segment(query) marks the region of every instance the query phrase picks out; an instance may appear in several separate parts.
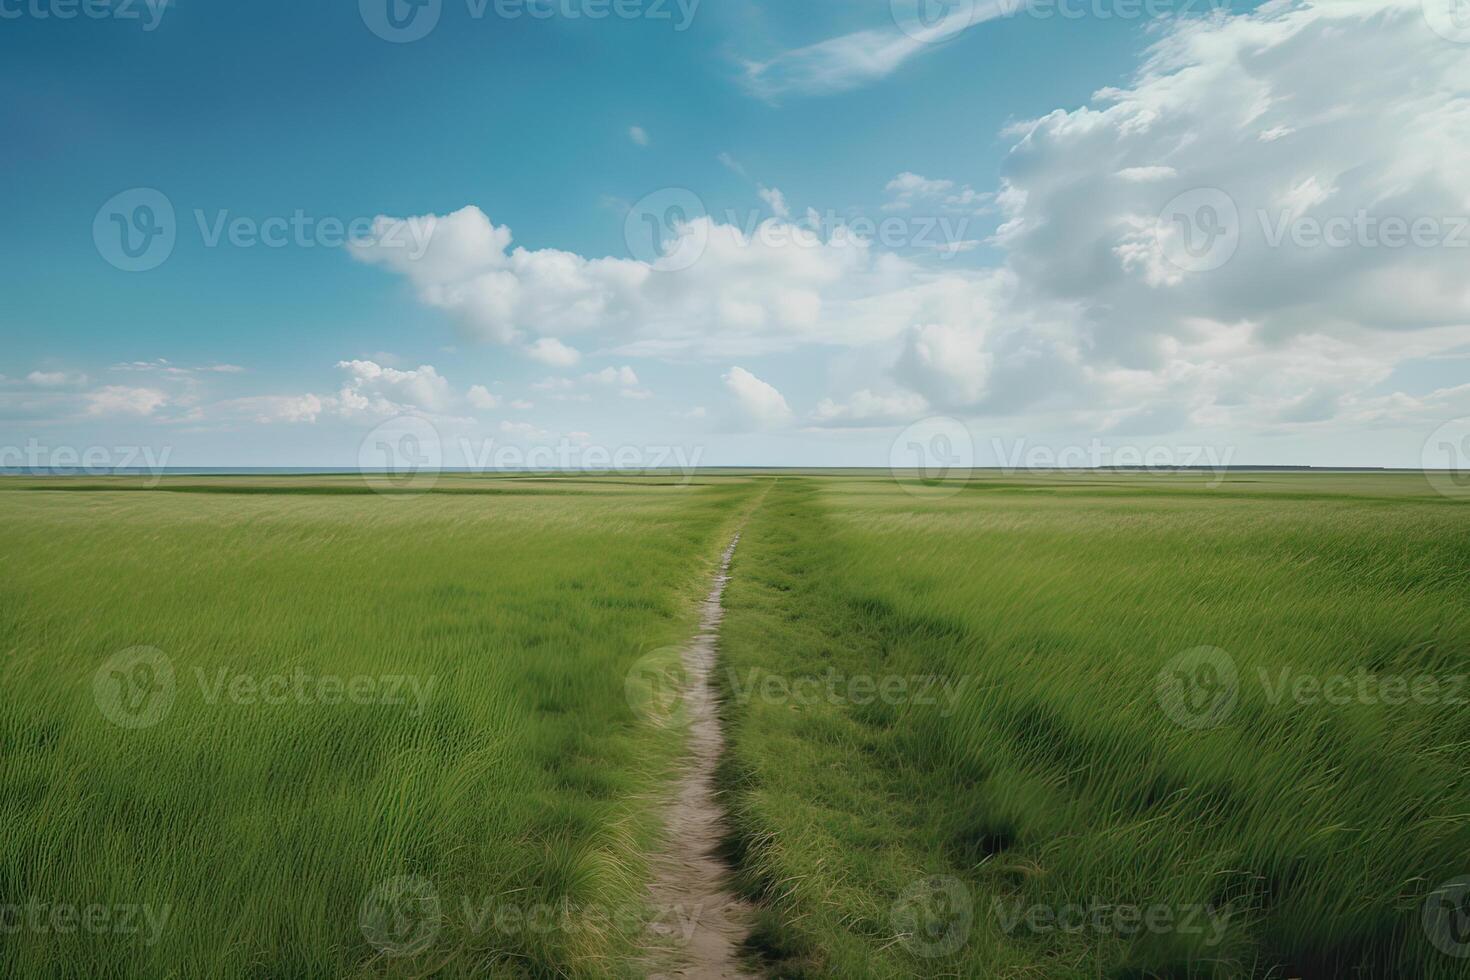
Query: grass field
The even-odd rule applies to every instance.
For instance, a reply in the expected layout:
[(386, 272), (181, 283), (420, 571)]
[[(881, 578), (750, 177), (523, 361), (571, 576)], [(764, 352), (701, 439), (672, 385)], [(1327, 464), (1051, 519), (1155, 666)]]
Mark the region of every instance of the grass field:
[[(728, 597), (725, 649), (732, 748), (727, 769), (747, 886), (767, 903), (758, 939), (780, 976), (1233, 977), (1465, 977), (1467, 964), (1427, 942), (1422, 913), (1433, 889), (1470, 871), (1470, 707), (1458, 686), (1470, 668), (1470, 529), (1466, 511), (1409, 476), (1243, 475), (1212, 491), (1192, 476), (979, 482), (963, 491), (878, 480), (784, 480), (749, 524)], [(1439, 680), (1417, 700), (1386, 684), (1358, 700), (1359, 676)], [(1321, 692), (1310, 681), (1340, 675), (1353, 685)], [(1195, 698), (1171, 702), (1181, 667)]]
[(8, 696), (0, 705), (0, 971), (55, 977), (636, 976), (658, 799), (681, 749), (678, 729), (648, 723), (625, 694), (630, 667), (690, 634), (717, 555), (741, 525), (722, 636), (731, 861), (761, 914), (751, 945), (772, 977), (1465, 977), (1470, 934), (1435, 932), (1436, 890), (1470, 870), (1470, 687), (1470, 512), (1411, 475), (1235, 474), (1217, 488), (1201, 477), (981, 478), (964, 487), (861, 475), (817, 477), (782, 474), (695, 480), (444, 477), (432, 493), (403, 500), (371, 493), (353, 478), (169, 478), (151, 491), (123, 478), (0, 482), (0, 639)]
[[(677, 732), (642, 723), (624, 696), (624, 673), (640, 654), (690, 633), (709, 572), (752, 485), (686, 486), (441, 480), (445, 492), (404, 500), (354, 493), (360, 480), (165, 482), (163, 490), (244, 488), (254, 492), (0, 492), (0, 626), (7, 696), (0, 704), (0, 902), (42, 909), (0, 938), (6, 975), (76, 977), (631, 976), (654, 813), (649, 802), (678, 748)], [(99, 705), (124, 718), (107, 660), (141, 645), (159, 650), (173, 672), (171, 704), (135, 729), (112, 724)], [(90, 929), (50, 917), (55, 907), (100, 907)], [(435, 901), (443, 922), (430, 933), (424, 925)], [(132, 680), (138, 664), (121, 663), (122, 680)]]

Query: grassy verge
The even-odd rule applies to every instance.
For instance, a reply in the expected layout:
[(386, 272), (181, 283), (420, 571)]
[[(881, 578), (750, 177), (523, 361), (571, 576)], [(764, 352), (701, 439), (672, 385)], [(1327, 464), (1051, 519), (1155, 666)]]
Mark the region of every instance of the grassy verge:
[(730, 755), (725, 774), (747, 886), (767, 903), (757, 940), (781, 977), (1463, 977), (1462, 934), (1424, 927), (1439, 887), (1470, 871), (1469, 691), (1459, 686), (1470, 669), (1470, 543), (1464, 511), (1404, 477), (1243, 479), (1212, 491), (1189, 480), (982, 484), (963, 492), (871, 481), (782, 480), (748, 527), (728, 596), (724, 651)]
[(114, 977), (541, 976), (629, 976), (645, 910), (643, 858), (655, 833), (655, 795), (679, 746), (677, 732), (643, 723), (624, 697), (625, 673), (640, 654), (688, 635), (713, 563), (756, 485), (738, 480), (693, 487), (579, 481), (541, 492), (527, 482), (444, 479), (444, 492), (406, 500), (332, 492), (343, 481), (243, 481), (181, 480), (206, 492), (0, 492), (0, 645), (7, 697), (0, 701), (0, 948), (9, 975)]

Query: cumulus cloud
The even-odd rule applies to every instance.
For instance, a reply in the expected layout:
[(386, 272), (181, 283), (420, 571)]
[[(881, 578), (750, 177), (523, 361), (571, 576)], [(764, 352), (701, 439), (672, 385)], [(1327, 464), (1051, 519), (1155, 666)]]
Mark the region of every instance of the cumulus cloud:
[(648, 146), (650, 141), (647, 132), (640, 126), (634, 125), (629, 128), (628, 135), (632, 142), (639, 146), (644, 147)]
[(467, 393), (467, 399), (474, 408), (485, 410), (491, 410), (496, 408), (500, 405), (501, 399), (492, 393), (484, 385), (472, 385)]
[(793, 414), (785, 399), (777, 389), (739, 366), (733, 366), (722, 378), (733, 397), (740, 417), (745, 421), (761, 428), (773, 428), (790, 424)]
[[(836, 308), (826, 309), (828, 294), (840, 302), (850, 295), (887, 287), (902, 277), (902, 268), (871, 258), (869, 243), (838, 228), (823, 234), (776, 217), (746, 230), (699, 215), (677, 224), (667, 254), (696, 257), (688, 267), (675, 272), (655, 270), (655, 262), (614, 258), (591, 259), (555, 249), (509, 251), (510, 230), (496, 225), (475, 207), (441, 217), (431, 215), (407, 220), (437, 228), (424, 256), (415, 262), (402, 250), (357, 246), (356, 256), (406, 275), (425, 304), (445, 310), (474, 336), (502, 343), (523, 342), (528, 356), (556, 367), (575, 365), (579, 354), (560, 337), (597, 330), (620, 334), (626, 341), (620, 350), (646, 355), (698, 348), (708, 355), (788, 348), (805, 340), (847, 337), (851, 328)], [(404, 220), (379, 218), (380, 225)]]
[(526, 354), (534, 360), (555, 367), (572, 367), (580, 361), (580, 352), (555, 338), (542, 338), (526, 347)]
[(407, 371), (382, 366), (373, 361), (354, 360), (339, 362), (338, 367), (349, 375), (337, 395), (337, 405), (342, 414), (391, 415), (411, 412), (438, 413), (449, 410), (455, 399), (448, 381), (429, 364)]
[(620, 368), (609, 367), (583, 376), (583, 380), (608, 385), (635, 386), (639, 384), (638, 377), (631, 366), (624, 365)]
[[(1016, 125), (998, 200), (1005, 220), (996, 235), (1006, 266), (987, 286), (974, 279), (965, 290), (975, 302), (909, 329), (896, 369), (899, 378), (938, 404), (988, 410), (1053, 396), (1101, 408), (1121, 426), (1129, 399), (1146, 399), (1180, 424), (1254, 420), (1319, 421), (1353, 410), (1411, 348), (1434, 351), (1470, 341), (1470, 287), (1463, 274), (1466, 248), (1393, 248), (1355, 239), (1343, 247), (1301, 246), (1280, 232), (1302, 218), (1319, 224), (1356, 215), (1458, 221), (1470, 208), (1470, 174), (1457, 164), (1470, 150), (1470, 67), (1459, 50), (1428, 32), (1416, 2), (1359, 0), (1351, 3), (1283, 2), (1233, 17), (1177, 20), (1152, 48), (1130, 87), (1100, 91), (1091, 105)], [(1238, 245), (1216, 268), (1181, 262), (1168, 208), (1182, 199), (1183, 233), (1204, 242), (1216, 217), (1238, 236)], [(1013, 384), (1029, 363), (1034, 386)]]
[[(887, 209), (995, 209), (997, 266), (965, 269), (931, 255), (898, 255), (834, 228), (818, 232), (785, 216), (785, 199), (762, 187), (776, 217), (742, 228), (696, 214), (674, 223), (664, 254), (698, 258), (675, 273), (648, 261), (511, 247), (511, 233), (472, 207), (435, 220), (436, 234), (421, 260), (367, 250), (357, 256), (404, 274), (425, 303), (444, 310), (477, 336), (557, 357), (564, 339), (596, 331), (596, 346), (622, 355), (733, 360), (806, 346), (859, 351), (873, 370), (807, 416), (820, 425), (901, 416), (918, 403), (973, 416), (1071, 411), (1090, 427), (1123, 431), (1184, 425), (1322, 425), (1329, 421), (1432, 410), (1441, 404), (1422, 393), (1383, 393), (1397, 363), (1470, 345), (1470, 281), (1463, 274), (1470, 236), (1461, 223), (1470, 205), (1470, 65), (1462, 50), (1429, 31), (1416, 0), (1277, 0), (1248, 13), (1169, 21), (1126, 86), (1100, 91), (1084, 106), (1054, 111), (1011, 127), (1002, 180), (993, 197), (956, 182), (905, 171), (888, 183)], [(910, 56), (903, 41), (864, 33), (752, 65), (750, 77), (765, 91), (823, 88), (881, 75)], [(1303, 244), (1291, 232), (1300, 223), (1358, 217), (1429, 221), (1444, 239), (1432, 247), (1389, 247), (1352, 229), (1343, 247)], [(793, 416), (782, 395), (743, 369), (731, 368), (724, 381), (748, 421), (787, 425)], [(1218, 263), (1190, 263), (1190, 250), (1228, 230), (1232, 250)], [(981, 240), (967, 235), (939, 252), (973, 251)]]

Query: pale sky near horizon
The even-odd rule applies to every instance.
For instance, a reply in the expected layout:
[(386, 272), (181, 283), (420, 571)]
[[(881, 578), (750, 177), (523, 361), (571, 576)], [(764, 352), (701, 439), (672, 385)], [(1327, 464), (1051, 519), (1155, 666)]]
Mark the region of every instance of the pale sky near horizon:
[(176, 466), (354, 466), (385, 432), (437, 439), (446, 467), (494, 460), (493, 451), (616, 454), (638, 467), (674, 449), (701, 465), (888, 466), (916, 439), (929, 449), (967, 439), (970, 462), (989, 467), (1057, 456), (1108, 465), (1123, 446), (1166, 462), (1401, 466), (1470, 464), (1470, 317), (1470, 3), (1465, 0), (892, 0), (368, 0), (327, 4), (198, 0), (0, 0), (0, 73), (12, 95), (0, 109), (9, 232), (0, 239), (0, 466), (46, 465), (49, 452), (145, 448)]

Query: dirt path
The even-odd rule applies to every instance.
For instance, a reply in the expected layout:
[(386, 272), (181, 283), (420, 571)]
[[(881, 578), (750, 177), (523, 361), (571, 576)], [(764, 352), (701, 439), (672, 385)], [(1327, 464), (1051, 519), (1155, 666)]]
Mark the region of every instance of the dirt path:
[(647, 961), (649, 978), (707, 980), (756, 977), (740, 966), (739, 947), (749, 932), (752, 907), (729, 889), (729, 868), (715, 851), (726, 834), (725, 815), (716, 798), (715, 773), (724, 745), (718, 714), (718, 699), (710, 681), (716, 664), (718, 628), (723, 614), (721, 600), (729, 575), (729, 566), (741, 535), (737, 533), (724, 553), (710, 593), (705, 600), (698, 633), (682, 653), (686, 679), (682, 702), (689, 715), (689, 749), (665, 815), (669, 839), (665, 851), (654, 858), (655, 877), (650, 887), (651, 901), (658, 913), (653, 927), (663, 940)]

